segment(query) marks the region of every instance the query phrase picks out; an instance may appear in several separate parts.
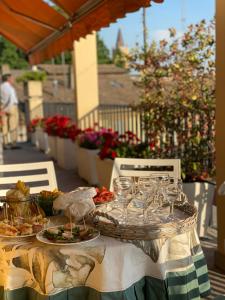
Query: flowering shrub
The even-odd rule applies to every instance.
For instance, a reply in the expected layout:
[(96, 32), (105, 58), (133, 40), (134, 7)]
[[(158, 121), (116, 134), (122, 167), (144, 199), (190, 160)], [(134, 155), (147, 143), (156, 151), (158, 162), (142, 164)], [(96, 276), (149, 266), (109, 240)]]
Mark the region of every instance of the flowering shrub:
[(186, 181), (204, 180), (206, 177), (211, 178), (215, 175), (215, 24), (214, 20), (207, 22), (204, 20), (197, 24), (188, 26), (187, 30), (182, 37), (177, 36), (175, 28), (170, 29), (170, 40), (162, 40), (157, 43), (153, 43), (147, 48), (145, 52), (140, 48), (135, 49), (129, 56), (130, 64), (131, 69), (138, 73), (139, 81), (135, 83), (140, 87), (141, 98), (141, 102), (137, 109), (141, 112), (142, 118), (142, 127), (146, 135), (146, 140), (153, 142), (152, 153), (152, 158), (180, 158), (182, 165), (182, 178)]
[(75, 141), (79, 134), (82, 132), (81, 129), (78, 128), (76, 124), (71, 124), (65, 128), (64, 132), (64, 136), (61, 137), (66, 138), (68, 138), (72, 140), (73, 141)]
[(33, 119), (28, 126), (28, 131), (31, 132), (35, 132), (35, 131), (37, 127), (41, 127), (43, 128), (45, 123), (45, 119), (43, 118), (38, 117), (34, 119)]
[(81, 132), (81, 131), (77, 126), (77, 125), (73, 123), (69, 117), (60, 115), (56, 115), (51, 117), (45, 118), (36, 118), (31, 121), (29, 125), (28, 129), (30, 132), (34, 132), (37, 127), (43, 127), (45, 131), (48, 135), (71, 139), (73, 141), (75, 141), (77, 137)]
[(88, 149), (98, 149), (100, 144), (100, 132), (96, 131), (95, 130), (91, 128), (87, 128), (81, 133), (78, 139), (78, 143), (80, 147)]
[(79, 136), (78, 141), (80, 147), (88, 149), (100, 149), (105, 143), (109, 143), (109, 141), (114, 139), (114, 135), (117, 135), (117, 133), (112, 131), (112, 129), (108, 129), (100, 127), (100, 129), (97, 124), (94, 128), (88, 128), (84, 130), (83, 131)]
[[(117, 157), (124, 157), (131, 158), (138, 157), (140, 149), (142, 144), (139, 143), (140, 141), (135, 134), (130, 131), (128, 131), (123, 134), (119, 136), (117, 132), (111, 132), (111, 134), (108, 133), (108, 134), (104, 136), (104, 140), (101, 147), (99, 154), (100, 159), (104, 159), (106, 158), (113, 159)], [(143, 155), (143, 150), (142, 153)]]
[(56, 115), (52, 117), (48, 117), (45, 121), (45, 130), (49, 136), (50, 135), (52, 136), (67, 137), (63, 135), (69, 125), (71, 121), (71, 119), (67, 116)]

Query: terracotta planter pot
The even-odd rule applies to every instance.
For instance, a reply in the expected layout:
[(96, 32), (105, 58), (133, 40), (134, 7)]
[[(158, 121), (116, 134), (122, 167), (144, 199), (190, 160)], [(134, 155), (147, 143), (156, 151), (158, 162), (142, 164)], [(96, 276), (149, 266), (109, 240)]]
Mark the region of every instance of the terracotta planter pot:
[(183, 185), (183, 189), (189, 200), (191, 202), (195, 205), (198, 210), (197, 231), (199, 236), (205, 236), (207, 232), (207, 229), (210, 224), (210, 223), (212, 216), (213, 202), (215, 190), (215, 185), (209, 183), (199, 182), (195, 182), (193, 183), (184, 183)]
[(99, 151), (100, 150), (91, 150), (79, 147), (78, 146), (77, 153), (77, 160), (78, 172), (79, 176), (88, 182), (89, 184), (94, 185), (98, 185), (98, 179), (96, 167), (96, 156)]
[(95, 158), (96, 162), (96, 166), (97, 174), (99, 182), (99, 186), (101, 187), (103, 186), (109, 189), (110, 185), (112, 170), (114, 161), (110, 159), (107, 159), (101, 160), (97, 154)]
[(57, 137), (57, 162), (59, 166), (63, 168), (69, 170), (78, 168), (77, 167), (77, 148), (78, 148), (77, 144), (69, 139)]
[(49, 157), (54, 158), (52, 159), (57, 160), (57, 138), (56, 136), (52, 136), (48, 135), (48, 144), (49, 148), (48, 149), (48, 153), (47, 153)]
[(40, 127), (36, 128), (36, 133), (35, 131), (36, 139), (36, 144), (38, 148), (46, 153), (48, 152), (48, 136), (46, 132), (43, 132), (45, 131), (41, 128)]

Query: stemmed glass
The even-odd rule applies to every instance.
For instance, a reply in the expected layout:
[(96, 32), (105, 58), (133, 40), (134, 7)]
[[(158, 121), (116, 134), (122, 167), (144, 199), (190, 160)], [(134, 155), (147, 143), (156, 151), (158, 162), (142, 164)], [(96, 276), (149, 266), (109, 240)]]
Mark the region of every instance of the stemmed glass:
[(169, 183), (169, 178), (170, 178), (168, 173), (153, 173), (150, 175), (150, 179), (153, 185), (154, 183), (156, 187), (156, 197), (160, 207), (161, 206), (162, 206), (164, 198), (164, 192), (166, 187)]
[[(147, 215), (148, 207), (151, 206), (153, 212), (158, 206), (157, 207), (157, 203), (154, 202), (155, 197), (154, 196), (156, 189), (155, 183), (151, 182), (150, 177), (139, 177), (138, 180), (138, 191), (140, 196), (143, 203), (143, 222), (145, 223), (147, 219)], [(156, 207), (155, 205), (156, 203)]]
[(133, 188), (134, 181), (133, 180), (131, 177), (127, 177), (123, 176), (125, 177), (118, 177), (113, 180), (113, 186), (114, 192), (118, 200), (118, 202), (122, 204), (123, 210), (123, 222), (126, 223), (127, 221), (127, 207), (132, 198)]
[(180, 192), (179, 186), (177, 184), (173, 183), (174, 184), (170, 184), (164, 189), (165, 196), (170, 205), (170, 213), (169, 217), (170, 219), (174, 219), (174, 205), (175, 201), (179, 198)]
[(179, 193), (178, 198), (176, 200), (177, 205), (183, 205), (183, 203), (187, 201), (187, 198), (183, 191), (183, 184), (182, 180), (175, 177), (170, 177), (170, 184), (172, 184), (176, 185)]

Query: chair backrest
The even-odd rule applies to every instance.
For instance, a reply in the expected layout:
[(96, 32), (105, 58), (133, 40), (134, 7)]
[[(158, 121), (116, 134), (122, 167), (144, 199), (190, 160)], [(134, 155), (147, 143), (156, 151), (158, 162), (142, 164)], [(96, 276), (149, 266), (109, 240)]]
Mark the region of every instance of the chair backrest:
[(57, 184), (55, 172), (54, 165), (52, 161), (45, 161), (43, 162), (32, 163), (14, 164), (10, 164), (0, 165), (0, 196), (5, 196), (7, 191), (12, 187), (12, 184), (15, 184), (19, 180), (20, 180), (26, 183), (30, 186), (30, 193), (33, 194), (38, 193), (42, 190), (52, 190), (57, 188)]
[(135, 177), (144, 176), (148, 176), (154, 173), (164, 173), (168, 174), (173, 177), (180, 179), (181, 175), (180, 159), (139, 159), (133, 158), (135, 159), (125, 158), (116, 158), (114, 162), (111, 179), (110, 186), (110, 190), (113, 191), (113, 179), (119, 176), (130, 176)]

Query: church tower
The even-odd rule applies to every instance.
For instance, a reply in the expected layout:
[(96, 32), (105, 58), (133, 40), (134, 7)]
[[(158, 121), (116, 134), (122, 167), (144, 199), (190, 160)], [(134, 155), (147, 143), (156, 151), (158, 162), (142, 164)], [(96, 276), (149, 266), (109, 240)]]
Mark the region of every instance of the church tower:
[(118, 51), (118, 50), (123, 54), (127, 55), (129, 52), (129, 50), (127, 46), (125, 46), (123, 37), (121, 28), (120, 27), (118, 31), (116, 43), (114, 51)]
[(124, 47), (124, 43), (122, 33), (121, 28), (119, 28), (117, 36), (116, 45), (116, 49), (118, 49), (122, 47)]
[(115, 65), (126, 68), (127, 66), (127, 62), (126, 55), (130, 54), (129, 53), (129, 51), (128, 47), (125, 46), (122, 34), (122, 32), (121, 28), (119, 28), (117, 36), (115, 48), (113, 50), (113, 61)]

